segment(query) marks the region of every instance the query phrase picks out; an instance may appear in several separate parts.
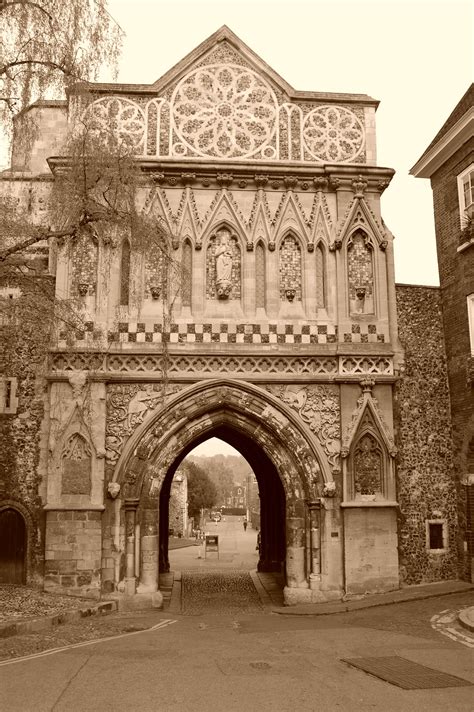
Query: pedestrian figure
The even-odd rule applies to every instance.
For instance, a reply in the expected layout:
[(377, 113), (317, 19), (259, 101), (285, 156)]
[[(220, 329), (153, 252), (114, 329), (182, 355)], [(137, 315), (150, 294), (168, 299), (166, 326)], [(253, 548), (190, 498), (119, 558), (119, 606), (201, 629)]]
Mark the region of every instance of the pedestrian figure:
[(247, 527), (247, 521), (245, 518), (243, 522), (244, 531), (246, 531)]

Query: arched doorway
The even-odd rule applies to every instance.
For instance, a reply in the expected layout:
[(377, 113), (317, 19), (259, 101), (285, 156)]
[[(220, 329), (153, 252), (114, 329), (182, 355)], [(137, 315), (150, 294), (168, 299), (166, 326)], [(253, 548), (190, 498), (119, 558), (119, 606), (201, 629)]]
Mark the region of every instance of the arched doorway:
[(26, 526), (23, 516), (15, 509), (8, 507), (0, 510), (0, 583), (6, 583), (21, 584), (25, 583)]
[(254, 473), (257, 480), (260, 499), (260, 517), (261, 539), (257, 570), (264, 572), (284, 572), (285, 557), (286, 525), (285, 516), (286, 508), (285, 493), (275, 465), (265, 451), (246, 434), (239, 431), (226, 424), (221, 425), (210, 431), (205, 436), (190, 444), (176, 459), (166, 474), (160, 493), (159, 516), (159, 572), (169, 571), (168, 536), (169, 522), (169, 502), (171, 485), (175, 472), (188, 453), (197, 445), (211, 437), (217, 437), (235, 448), (247, 461)]
[(168, 523), (167, 505), (172, 478), (179, 464), (194, 447), (212, 436), (219, 437), (238, 449), (245, 456), (258, 478), (261, 497), (262, 554), (259, 563), (260, 570), (284, 570), (287, 589), (292, 589), (291, 600), (299, 600), (298, 591), (308, 593), (311, 574), (316, 578), (312, 583), (319, 588), (321, 577), (320, 563), (321, 531), (319, 524), (321, 501), (325, 488), (333, 483), (328, 463), (317, 440), (292, 410), (270, 393), (256, 385), (223, 379), (217, 379), (184, 388), (137, 429), (126, 445), (114, 474), (115, 487), (119, 488), (125, 523), (125, 561), (124, 589), (127, 594), (155, 592), (158, 588), (159, 569), (165, 570), (169, 564), (167, 551)]

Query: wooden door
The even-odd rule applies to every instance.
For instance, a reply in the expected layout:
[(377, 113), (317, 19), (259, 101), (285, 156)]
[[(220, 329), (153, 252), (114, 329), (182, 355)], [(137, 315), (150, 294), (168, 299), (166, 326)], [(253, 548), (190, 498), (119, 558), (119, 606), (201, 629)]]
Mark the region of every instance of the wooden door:
[(8, 508), (0, 511), (0, 583), (6, 583), (23, 584), (25, 580), (26, 529), (24, 520), (21, 514), (12, 508)]

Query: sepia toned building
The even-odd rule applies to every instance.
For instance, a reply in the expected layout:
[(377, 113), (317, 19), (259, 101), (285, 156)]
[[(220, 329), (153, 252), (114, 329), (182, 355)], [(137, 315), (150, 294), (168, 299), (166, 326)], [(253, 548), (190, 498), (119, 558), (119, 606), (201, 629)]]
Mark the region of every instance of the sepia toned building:
[[(160, 253), (135, 249), (132, 235), (115, 242), (98, 237), (51, 245), (48, 271), (55, 279), (56, 296), (80, 301), (85, 326), (70, 338), (59, 332), (48, 353), (40, 437), (35, 437), (38, 458), (31, 466), (37, 474), (35, 497), (22, 505), (23, 493), (10, 479), (4, 489), (5, 509), (27, 514), (41, 533), (45, 590), (94, 598), (111, 593), (148, 598), (159, 604), (159, 572), (168, 570), (169, 493), (177, 466), (196, 445), (216, 436), (243, 453), (258, 481), (261, 539), (259, 570), (285, 572), (285, 603), (319, 602), (396, 589), (401, 585), (459, 576), (457, 501), (453, 486), (449, 396), (437, 290), (395, 286), (392, 235), (383, 220), (379, 201), (394, 171), (377, 165), (375, 119), (378, 102), (367, 95), (295, 90), (224, 26), (152, 85), (95, 84), (85, 93), (71, 91), (66, 102), (44, 102), (33, 108), (41, 128), (30, 155), (13, 152), (12, 169), (3, 174), (0, 188), (31, 204), (40, 221), (43, 195), (65, 163), (58, 141), (79, 116), (105, 136), (112, 116), (115, 129), (132, 144), (143, 178), (137, 197), (141, 210), (166, 226), (173, 263), (181, 266), (184, 277), (170, 300), (173, 281)], [(5, 413), (0, 423), (12, 427), (27, 407), (27, 399), (16, 413)], [(10, 456), (18, 471), (14, 443)]]

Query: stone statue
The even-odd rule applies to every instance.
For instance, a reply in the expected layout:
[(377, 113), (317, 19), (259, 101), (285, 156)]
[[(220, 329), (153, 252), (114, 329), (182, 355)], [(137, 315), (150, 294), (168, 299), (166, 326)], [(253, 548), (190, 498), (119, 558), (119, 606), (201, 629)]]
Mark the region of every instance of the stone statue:
[(215, 249), (216, 271), (216, 285), (218, 298), (223, 299), (227, 299), (230, 295), (232, 284), (231, 280), (233, 259), (232, 246), (230, 240), (230, 233), (226, 230), (220, 230), (217, 234), (219, 241)]

